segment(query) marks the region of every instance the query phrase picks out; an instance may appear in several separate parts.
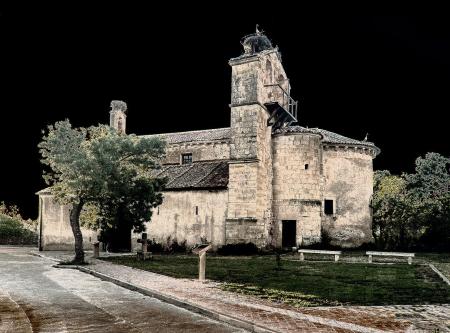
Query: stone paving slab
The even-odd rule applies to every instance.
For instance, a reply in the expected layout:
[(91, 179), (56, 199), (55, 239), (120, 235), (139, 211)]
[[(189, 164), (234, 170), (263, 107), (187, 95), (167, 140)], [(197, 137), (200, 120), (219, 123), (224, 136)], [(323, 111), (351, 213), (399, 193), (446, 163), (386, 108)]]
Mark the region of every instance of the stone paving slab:
[[(450, 332), (450, 305), (430, 305), (358, 306), (322, 307), (297, 308), (284, 304), (278, 304), (252, 296), (239, 294), (221, 290), (218, 282), (208, 281), (204, 283), (190, 279), (179, 279), (99, 260), (90, 259), (90, 264), (87, 269), (111, 278), (173, 299), (193, 308), (202, 309), (246, 323), (255, 323), (253, 330), (265, 328), (277, 332), (415, 332)], [(67, 253), (52, 253), (47, 252), (44, 254), (63, 259), (67, 259)]]

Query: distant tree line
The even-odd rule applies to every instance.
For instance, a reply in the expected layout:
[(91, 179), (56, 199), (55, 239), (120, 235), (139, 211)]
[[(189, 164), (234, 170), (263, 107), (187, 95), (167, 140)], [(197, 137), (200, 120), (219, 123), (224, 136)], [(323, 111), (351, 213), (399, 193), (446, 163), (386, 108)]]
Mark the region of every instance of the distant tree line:
[(3, 202), (0, 202), (0, 245), (36, 245), (38, 240), (37, 227), (37, 221), (29, 219), (27, 220), (23, 219), (17, 206), (13, 205), (8, 205)]
[(385, 170), (375, 172), (374, 179), (374, 191), (372, 203), (373, 213), (373, 232), (376, 244), (378, 248), (390, 250), (411, 250), (450, 251), (450, 175), (449, 171), (450, 159), (437, 153), (428, 153), (423, 157), (416, 158), (415, 167), (415, 172), (411, 174), (394, 175)]

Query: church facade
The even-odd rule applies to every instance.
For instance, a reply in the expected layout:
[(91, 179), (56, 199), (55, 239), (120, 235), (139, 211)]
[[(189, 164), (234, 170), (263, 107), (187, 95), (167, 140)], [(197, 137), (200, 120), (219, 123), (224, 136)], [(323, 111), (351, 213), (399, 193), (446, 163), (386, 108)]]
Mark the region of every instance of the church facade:
[[(231, 115), (230, 127), (217, 129), (150, 135), (144, 137), (159, 137), (167, 142), (166, 154), (160, 170), (155, 171), (154, 176), (168, 178), (163, 203), (155, 211), (147, 227), (148, 238), (164, 244), (171, 241), (184, 242), (189, 246), (202, 242), (210, 242), (215, 247), (231, 243), (251, 242), (260, 247), (271, 246), (288, 248), (316, 243), (327, 237), (332, 244), (344, 247), (355, 247), (372, 240), (370, 205), (373, 187), (373, 160), (380, 150), (371, 142), (352, 139), (323, 129), (302, 127), (297, 114), (297, 104), (290, 96), (290, 84), (282, 64), (280, 54), (264, 34), (257, 32), (242, 39), (244, 50), (242, 55), (229, 61), (232, 70), (230, 111)], [(42, 249), (57, 249), (69, 246), (69, 238), (58, 237), (70, 230), (67, 208), (56, 208), (50, 192), (40, 191), (40, 204), (41, 242)], [(126, 129), (126, 103), (114, 100), (111, 104), (110, 125), (124, 134)], [(92, 232), (85, 230), (85, 242), (93, 236)]]

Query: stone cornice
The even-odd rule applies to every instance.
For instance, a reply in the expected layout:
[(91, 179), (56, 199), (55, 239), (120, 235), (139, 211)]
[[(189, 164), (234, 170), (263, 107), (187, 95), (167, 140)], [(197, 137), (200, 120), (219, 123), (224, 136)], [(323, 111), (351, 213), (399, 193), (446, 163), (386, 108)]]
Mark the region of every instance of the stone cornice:
[(248, 54), (244, 54), (240, 56), (235, 58), (231, 58), (228, 62), (230, 66), (233, 66), (242, 64), (261, 60), (262, 56), (264, 56), (273, 53), (279, 53), (277, 47), (274, 48), (270, 50), (267, 50), (257, 53), (249, 55)]
[(231, 160), (230, 159), (229, 164), (235, 164), (252, 163), (256, 163), (260, 162), (260, 159), (256, 158), (251, 158), (253, 159), (239, 159)]
[(241, 222), (256, 222), (259, 220), (255, 217), (239, 217), (234, 218), (226, 218), (226, 222), (238, 223)]
[(201, 141), (190, 141), (179, 143), (168, 143), (167, 145), (167, 149), (169, 149), (174, 148), (172, 149), (181, 148), (187, 146), (198, 146), (205, 145), (224, 144), (230, 144), (231, 139), (223, 140), (225, 139), (219, 139), (221, 140)]
[(368, 146), (353, 144), (338, 144), (326, 143), (321, 145), (324, 150), (347, 151), (351, 151), (360, 153), (365, 154), (369, 154), (374, 158), (380, 153), (380, 149), (376, 147), (372, 147)]
[(312, 132), (296, 132), (278, 133), (273, 133), (272, 136), (273, 137), (287, 136), (298, 135), (308, 135), (317, 136), (321, 138), (323, 138), (323, 135), (319, 133), (311, 131)]
[(263, 109), (267, 110), (266, 106), (265, 106), (258, 101), (250, 101), (252, 102), (248, 102), (236, 104), (229, 104), (230, 109), (231, 108), (234, 107), (245, 106), (258, 105), (262, 107)]

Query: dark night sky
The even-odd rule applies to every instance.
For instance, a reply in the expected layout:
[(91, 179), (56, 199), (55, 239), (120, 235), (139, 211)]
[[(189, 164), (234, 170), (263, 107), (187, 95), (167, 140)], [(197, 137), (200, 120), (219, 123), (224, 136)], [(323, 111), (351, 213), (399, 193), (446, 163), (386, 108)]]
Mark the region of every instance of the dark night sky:
[(447, 115), (450, 107), (450, 22), (447, 17), (352, 16), (303, 11), (281, 21), (277, 15), (232, 15), (226, 20), (217, 19), (217, 8), (214, 15), (176, 15), (169, 10), (149, 11), (142, 8), (38, 8), (0, 9), (1, 66), (0, 79), (1, 142), (2, 146), (0, 200), (17, 203), (28, 217), (37, 217), (37, 198), (33, 194), (43, 186), (37, 148), (42, 129), (48, 124), (68, 117), (76, 127), (108, 122), (110, 99), (122, 99), (128, 103), (128, 133), (144, 134), (212, 128), (229, 126), (230, 72), (227, 60), (241, 54), (240, 37), (254, 31), (257, 22), (275, 44), (279, 46), (285, 68), (290, 79), (294, 98), (301, 100), (300, 125), (324, 128), (360, 140), (367, 134), (383, 150), (374, 163), (376, 169), (388, 169), (394, 172), (412, 171), (415, 158), (431, 150), (450, 156)]

